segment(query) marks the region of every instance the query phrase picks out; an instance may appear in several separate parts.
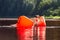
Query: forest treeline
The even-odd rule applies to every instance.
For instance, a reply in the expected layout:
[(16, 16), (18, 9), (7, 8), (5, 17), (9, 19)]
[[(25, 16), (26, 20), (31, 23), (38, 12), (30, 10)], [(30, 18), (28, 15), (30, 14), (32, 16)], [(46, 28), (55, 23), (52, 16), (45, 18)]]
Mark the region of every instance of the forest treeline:
[(39, 14), (40, 15), (49, 16), (53, 15), (51, 16), (60, 16), (60, 0), (0, 0), (0, 19), (2, 17), (6, 18), (4, 17), (19, 17), (21, 15), (25, 15), (29, 17), (32, 17)]

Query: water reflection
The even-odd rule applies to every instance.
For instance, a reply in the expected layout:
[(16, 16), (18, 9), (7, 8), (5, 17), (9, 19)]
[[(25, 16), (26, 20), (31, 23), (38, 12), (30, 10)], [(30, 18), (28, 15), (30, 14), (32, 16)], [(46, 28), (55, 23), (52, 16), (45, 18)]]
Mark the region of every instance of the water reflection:
[[(17, 40), (16, 32), (16, 28), (11, 26), (0, 26), (0, 39), (5, 40), (11, 40), (9, 39), (13, 40)], [(60, 40), (60, 26), (47, 26), (46, 31), (46, 40)]]

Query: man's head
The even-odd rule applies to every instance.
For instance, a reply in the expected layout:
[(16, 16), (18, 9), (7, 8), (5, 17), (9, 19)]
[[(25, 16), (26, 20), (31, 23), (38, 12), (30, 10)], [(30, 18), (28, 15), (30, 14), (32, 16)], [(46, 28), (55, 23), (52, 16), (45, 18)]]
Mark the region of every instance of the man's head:
[(34, 17), (38, 18), (41, 16), (37, 15)]

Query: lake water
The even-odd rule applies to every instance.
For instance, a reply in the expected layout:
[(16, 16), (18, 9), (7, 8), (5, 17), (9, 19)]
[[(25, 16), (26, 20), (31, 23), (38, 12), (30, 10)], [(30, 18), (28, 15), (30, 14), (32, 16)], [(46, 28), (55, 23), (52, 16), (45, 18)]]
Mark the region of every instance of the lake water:
[[(15, 27), (5, 26), (0, 26), (0, 40), (17, 40), (16, 28)], [(46, 40), (60, 40), (60, 26), (47, 26), (46, 31)]]

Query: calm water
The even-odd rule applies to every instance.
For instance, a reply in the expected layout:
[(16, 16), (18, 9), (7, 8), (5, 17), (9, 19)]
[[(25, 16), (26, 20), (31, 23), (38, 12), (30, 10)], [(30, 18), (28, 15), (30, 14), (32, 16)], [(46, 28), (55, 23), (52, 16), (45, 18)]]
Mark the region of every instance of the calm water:
[[(7, 26), (3, 27), (0, 26), (0, 40), (17, 40), (16, 29), (16, 28), (11, 27)], [(60, 26), (48, 26), (46, 29), (46, 40), (59, 40), (60, 38)]]

